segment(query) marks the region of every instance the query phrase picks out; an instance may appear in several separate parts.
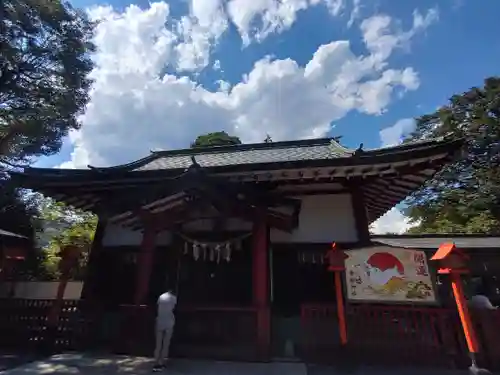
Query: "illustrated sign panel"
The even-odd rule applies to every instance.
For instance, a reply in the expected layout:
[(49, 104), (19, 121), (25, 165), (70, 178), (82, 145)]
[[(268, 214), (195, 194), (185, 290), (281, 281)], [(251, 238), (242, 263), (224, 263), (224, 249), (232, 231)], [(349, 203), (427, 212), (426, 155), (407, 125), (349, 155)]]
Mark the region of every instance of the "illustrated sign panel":
[(348, 257), (345, 262), (346, 268), (347, 299), (354, 301), (377, 302), (435, 303), (436, 299), (432, 282), (428, 267), (426, 255), (423, 251), (388, 247), (375, 247), (363, 249), (346, 251)]

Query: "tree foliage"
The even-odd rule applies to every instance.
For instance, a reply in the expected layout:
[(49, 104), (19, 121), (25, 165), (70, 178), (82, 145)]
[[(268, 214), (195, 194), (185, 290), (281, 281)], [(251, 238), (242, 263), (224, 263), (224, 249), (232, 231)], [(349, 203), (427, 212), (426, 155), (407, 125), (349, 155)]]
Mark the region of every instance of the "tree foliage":
[(77, 118), (86, 105), (91, 81), (88, 77), (92, 64), (89, 53), (95, 49), (91, 41), (93, 26), (84, 13), (59, 0), (2, 0), (0, 7), (0, 139), (9, 141), (7, 147), (3, 141), (0, 162), (11, 165), (25, 164), (33, 157), (53, 154), (59, 151), (63, 137), (67, 135), (69, 130), (80, 128)]
[(428, 181), (425, 186), (410, 197), (407, 202), (408, 207), (406, 214), (419, 225), (411, 230), (414, 233), (443, 233), (447, 232), (462, 233), (500, 233), (500, 77), (492, 77), (485, 80), (483, 87), (475, 87), (461, 94), (452, 96), (448, 104), (435, 112), (418, 118), (415, 132), (410, 136), (409, 141), (437, 137), (461, 138), (465, 141), (462, 152), (455, 162), (445, 168)]
[(60, 213), (71, 224), (47, 243), (48, 249), (39, 249), (35, 246), (37, 235), (44, 235), (44, 221), (53, 209), (45, 206), (39, 195), (20, 190), (13, 186), (8, 176), (9, 168), (29, 165), (38, 156), (54, 154), (59, 151), (64, 137), (71, 130), (79, 128), (78, 117), (83, 111), (88, 100), (88, 91), (92, 82), (88, 76), (93, 67), (90, 54), (94, 49), (91, 39), (94, 25), (88, 19), (83, 11), (76, 10), (68, 3), (57, 0), (2, 0), (0, 4), (0, 208), (0, 228), (27, 236), (31, 242), (31, 251), (24, 265), (25, 276), (31, 278), (56, 278), (50, 267), (51, 251), (73, 233), (79, 238), (86, 238), (90, 219), (82, 217), (80, 213)]
[(238, 137), (229, 135), (224, 131), (220, 131), (198, 136), (195, 141), (191, 144), (191, 148), (209, 147), (222, 146), (233, 145), (237, 145), (242, 143)]
[(57, 279), (59, 276), (58, 264), (60, 260), (59, 254), (61, 250), (65, 245), (74, 244), (80, 245), (83, 250), (80, 256), (77, 267), (72, 272), (71, 278), (76, 279), (82, 279), (85, 273), (90, 248), (93, 241), (98, 219), (93, 213), (73, 209), (62, 203), (51, 200), (44, 200), (41, 209), (40, 219), (43, 223), (43, 231), (40, 232), (39, 242), (42, 247), (43, 253), (43, 273), (42, 278), (49, 279)]
[(38, 218), (39, 213), (38, 200), (36, 196), (32, 194), (24, 194), (18, 189), (8, 180), (1, 180), (0, 197), (0, 228), (7, 231), (24, 236), (27, 239), (20, 239), (16, 237), (3, 237), (1, 240), (4, 246), (22, 247), (28, 250), (26, 256), (26, 260), (19, 271), (21, 277), (30, 279), (35, 274), (40, 274), (42, 268), (40, 254), (36, 246), (37, 233), (40, 229)]

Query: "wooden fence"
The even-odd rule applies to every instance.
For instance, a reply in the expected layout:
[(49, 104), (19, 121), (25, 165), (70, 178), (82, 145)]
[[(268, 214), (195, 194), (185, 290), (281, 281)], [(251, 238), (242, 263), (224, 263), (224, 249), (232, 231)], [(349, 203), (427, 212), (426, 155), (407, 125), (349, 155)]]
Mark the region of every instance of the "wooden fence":
[[(300, 353), (304, 361), (322, 363), (348, 361), (371, 364), (412, 364), (426, 366), (464, 367), (469, 365), (466, 347), (456, 311), (451, 309), (397, 306), (353, 305), (347, 307), (348, 344), (344, 349), (340, 346), (335, 305), (303, 305), (301, 310), (302, 339)], [(57, 327), (48, 327), (47, 317), (54, 300), (0, 299), (0, 347), (12, 349), (53, 352), (72, 350), (99, 350), (111, 352), (149, 355), (153, 353), (154, 311), (146, 307), (123, 306), (113, 311), (101, 309), (73, 300), (65, 300)], [(256, 331), (257, 313), (254, 308), (230, 307), (180, 307), (177, 313), (176, 329), (172, 344), (172, 355), (177, 356), (242, 360), (255, 360), (258, 356)], [(481, 311), (473, 315), (480, 341), (481, 348), (480, 363), (490, 369), (500, 369), (500, 311)]]
[[(347, 307), (346, 314), (348, 329), (348, 345), (344, 348), (340, 348), (339, 335), (332, 322), (337, 322), (336, 307), (331, 305), (303, 305), (301, 315), (303, 334), (303, 346), (302, 351), (306, 360), (314, 362), (334, 362), (340, 359), (373, 364), (436, 366), (462, 368), (470, 365), (467, 351), (457, 312), (451, 309), (399, 306), (353, 305)], [(482, 350), (479, 359), (481, 364), (491, 369), (500, 369), (500, 340), (497, 335), (500, 330), (500, 311), (484, 311), (473, 316), (477, 328)]]
[[(58, 324), (54, 327), (49, 327), (47, 317), (54, 300), (46, 300), (0, 299), (0, 347), (32, 351), (58, 352), (71, 350), (102, 351), (140, 355), (152, 355), (154, 343), (154, 310), (144, 306), (121, 306), (115, 310), (103, 309), (85, 304), (81, 301), (71, 300), (64, 300)], [(179, 307), (176, 315), (177, 319), (175, 332), (172, 343), (172, 354), (178, 356), (240, 360), (253, 360), (257, 359), (256, 328), (257, 311), (253, 308), (231, 307)]]

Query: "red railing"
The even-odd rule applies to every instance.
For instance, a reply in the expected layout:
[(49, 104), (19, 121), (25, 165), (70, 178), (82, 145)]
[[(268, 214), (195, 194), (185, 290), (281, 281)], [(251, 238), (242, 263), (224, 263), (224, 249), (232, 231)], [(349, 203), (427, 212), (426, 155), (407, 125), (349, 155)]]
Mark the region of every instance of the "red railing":
[(349, 336), (349, 345), (368, 363), (406, 364), (436, 366), (454, 366), (456, 360), (462, 352), (460, 344), (460, 331), (456, 312), (452, 310), (436, 308), (393, 306), (354, 305), (347, 308), (347, 317)]
[[(362, 305), (349, 305), (346, 310), (346, 317), (348, 328), (348, 345), (341, 349), (338, 332), (336, 307), (332, 305), (302, 305), (303, 353), (305, 360), (317, 362), (338, 362), (339, 358), (343, 360), (352, 360), (358, 363), (376, 364), (436, 366), (455, 367), (464, 367), (470, 365), (468, 353), (457, 312), (452, 309), (400, 306)], [(484, 311), (473, 315), (482, 349), (479, 358), (480, 363), (487, 368), (500, 369), (500, 311)]]
[[(72, 300), (64, 300), (58, 324), (54, 327), (48, 327), (47, 317), (54, 300), (46, 300), (0, 299), (0, 347), (13, 349), (55, 351), (74, 350), (104, 350), (114, 352), (141, 355), (152, 355), (154, 347), (154, 309), (146, 306), (121, 306), (113, 311), (107, 310), (78, 301)], [(233, 307), (209, 307), (179, 306), (176, 313), (176, 323), (172, 345), (172, 354), (178, 356), (249, 360), (257, 359), (256, 329), (257, 325), (257, 310), (253, 308)]]
[(301, 306), (301, 319), (302, 341), (300, 347), (300, 355), (305, 359), (311, 362), (333, 362), (337, 359), (334, 358), (337, 353), (340, 345), (336, 306), (331, 305), (310, 304)]
[(500, 310), (483, 310), (481, 311), (474, 311), (472, 314), (472, 319), (475, 324), (477, 333), (478, 333), (481, 351), (480, 358), (487, 367), (491, 369), (500, 370)]
[(173, 353), (182, 356), (228, 359), (255, 360), (258, 354), (257, 341), (257, 309), (240, 307), (186, 307), (180, 306), (176, 315), (176, 324), (172, 347)]
[[(336, 307), (332, 305), (302, 305), (301, 317), (302, 325), (302, 340), (300, 352), (304, 359), (311, 362), (336, 362), (349, 359), (364, 363), (436, 365), (463, 367), (469, 365), (465, 343), (456, 311), (451, 309), (399, 306), (349, 305), (346, 310), (348, 329), (348, 344), (346, 348), (340, 347)], [(53, 329), (47, 325), (48, 312), (53, 304), (53, 300), (0, 299), (0, 346), (25, 350), (50, 350), (54, 351), (100, 349), (116, 352), (147, 355), (152, 355), (154, 340), (154, 308), (122, 306), (114, 311), (104, 310), (73, 300), (65, 300), (57, 327)], [(257, 358), (257, 310), (250, 307), (213, 307), (179, 306), (172, 346), (172, 355), (189, 357), (252, 360)], [(480, 362), (491, 370), (500, 369), (500, 311), (483, 311), (473, 313), (481, 347)]]

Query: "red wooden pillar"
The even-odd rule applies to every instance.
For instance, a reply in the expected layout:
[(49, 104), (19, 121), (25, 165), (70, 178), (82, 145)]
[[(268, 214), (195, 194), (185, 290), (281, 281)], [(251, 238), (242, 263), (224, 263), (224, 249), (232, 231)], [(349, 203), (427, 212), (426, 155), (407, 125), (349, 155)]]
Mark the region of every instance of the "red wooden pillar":
[(136, 287), (134, 298), (134, 305), (138, 306), (145, 304), (148, 291), (154, 255), (154, 251), (156, 243), (156, 239), (157, 233), (156, 229), (148, 225), (144, 231), (138, 259), (138, 263)]
[(264, 212), (259, 214), (254, 221), (253, 228), (253, 246), (252, 250), (253, 282), (253, 304), (257, 311), (257, 335), (258, 355), (263, 361), (269, 357), (270, 341), (270, 321), (269, 298), (269, 275), (268, 254), (269, 230)]
[(329, 264), (328, 269), (329, 272), (334, 272), (335, 278), (335, 288), (337, 307), (338, 322), (339, 328), (340, 341), (342, 346), (346, 345), (348, 340), (347, 335), (347, 327), (345, 313), (343, 292), (342, 289), (341, 275), (345, 270), (345, 260), (347, 256), (342, 250), (338, 249), (335, 243), (333, 243), (331, 248), (326, 255)]

